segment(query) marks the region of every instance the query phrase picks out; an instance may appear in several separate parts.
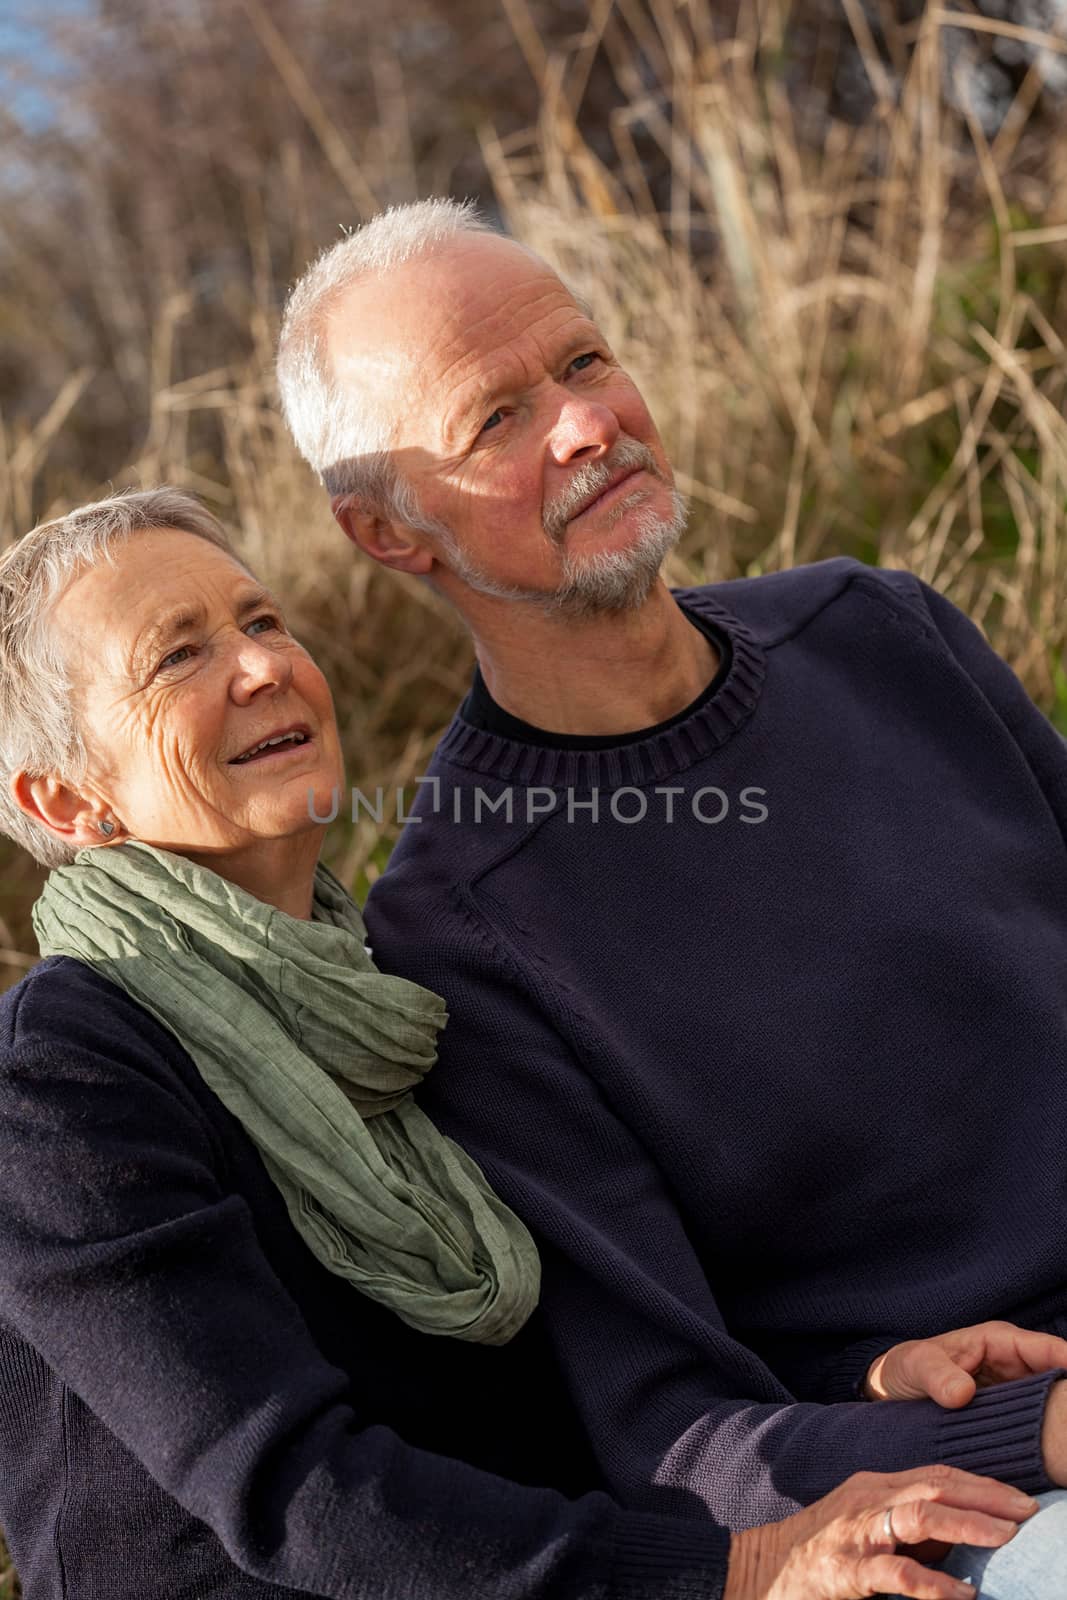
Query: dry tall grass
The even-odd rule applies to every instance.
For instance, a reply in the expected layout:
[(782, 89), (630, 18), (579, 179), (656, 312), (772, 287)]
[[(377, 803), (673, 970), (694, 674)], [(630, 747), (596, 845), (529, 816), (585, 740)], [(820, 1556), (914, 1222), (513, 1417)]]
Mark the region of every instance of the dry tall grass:
[[(510, 47), (536, 92), (536, 126), (478, 125), (481, 179), (511, 229), (553, 261), (596, 305), (610, 340), (639, 380), (661, 425), (693, 509), (689, 530), (668, 571), (672, 582), (715, 580), (845, 553), (918, 572), (972, 614), (1043, 706), (1066, 719), (1067, 479), (1067, 140), (1057, 121), (1039, 121), (1043, 71), (1067, 51), (1059, 35), (1023, 41), (1035, 53), (994, 135), (968, 89), (969, 53), (1020, 30), (974, 12), (929, 5), (906, 27), (847, 0), (848, 43), (866, 72), (872, 113), (859, 123), (812, 116), (790, 47), (794, 6), (774, 0), (739, 7), (729, 30), (703, 0), (594, 0), (571, 30), (547, 31), (525, 0), (504, 0)], [(146, 254), (162, 275), (150, 290), (137, 279), (140, 192), (97, 213), (84, 255), (98, 336), (93, 357), (71, 336), (67, 369), (27, 415), (25, 383), (3, 408), (0, 432), (0, 544), (30, 522), (115, 485), (173, 481), (202, 494), (232, 527), (249, 561), (281, 590), (297, 628), (333, 681), (353, 783), (395, 789), (419, 773), (469, 677), (470, 648), (454, 618), (422, 590), (354, 559), (279, 422), (269, 373), (284, 276), (366, 209), (440, 183), (440, 153), (425, 159), (399, 60), (380, 50), (375, 136), (359, 130), (308, 67), (298, 32), (282, 30), (259, 0), (218, 0), (207, 16), (240, 14), (282, 134), (273, 142), (230, 128), (223, 198), (209, 201), (235, 230), (231, 257), (215, 253), (198, 277), (172, 240)], [(9, 850), (0, 901), (0, 984), (34, 960), (27, 915), (38, 874)], [(329, 831), (327, 859), (357, 889), (380, 871), (397, 826), (364, 818)], [(15, 305), (47, 307), (50, 282), (13, 276), (10, 247), (0, 274), (0, 327)], [(191, 184), (203, 155), (178, 139), (167, 146), (172, 189)], [(93, 395), (116, 413), (140, 395), (142, 431), (102, 430)], [(40, 371), (64, 365), (61, 327)], [(228, 332), (209, 341), (223, 304)]]

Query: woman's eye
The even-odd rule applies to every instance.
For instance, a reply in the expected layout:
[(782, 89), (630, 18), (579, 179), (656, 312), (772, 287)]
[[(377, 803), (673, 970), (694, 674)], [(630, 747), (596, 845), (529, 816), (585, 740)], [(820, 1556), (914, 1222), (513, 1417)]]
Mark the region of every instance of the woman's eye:
[(165, 669), (173, 665), (182, 664), (180, 658), (190, 653), (190, 647), (186, 646), (182, 646), (172, 652), (160, 662), (160, 669)]
[[(161, 671), (169, 670), (186, 663), (192, 656), (194, 647), (186, 645), (177, 648), (162, 659), (157, 670)], [(283, 625), (279, 617), (272, 614), (264, 614), (255, 618), (249, 623), (244, 631), (250, 634), (258, 633), (262, 629), (273, 631), (282, 631)]]
[(272, 615), (264, 615), (254, 619), (248, 626), (247, 631), (257, 628), (261, 623), (266, 624), (268, 628), (275, 629), (280, 628), (280, 623), (278, 618)]

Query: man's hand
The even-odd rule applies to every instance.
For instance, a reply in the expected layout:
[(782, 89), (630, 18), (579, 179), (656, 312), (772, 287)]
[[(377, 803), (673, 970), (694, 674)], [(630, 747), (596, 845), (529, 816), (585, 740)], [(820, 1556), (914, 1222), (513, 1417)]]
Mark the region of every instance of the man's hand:
[(1050, 1391), (1042, 1426), (1041, 1445), (1047, 1476), (1060, 1488), (1067, 1486), (1067, 1381), (1054, 1383)]
[[(926, 1600), (973, 1600), (974, 1587), (921, 1565), (915, 1554), (939, 1561), (954, 1542), (994, 1548), (1005, 1544), (1036, 1507), (1034, 1500), (999, 1483), (943, 1466), (890, 1474), (857, 1473), (823, 1499), (789, 1519), (733, 1536), (724, 1600), (853, 1600), (886, 1592)], [(934, 1552), (913, 1549), (934, 1542)], [(886, 1528), (886, 1513), (891, 1512), (891, 1529)]]
[(1062, 1367), (1067, 1370), (1067, 1341), (1054, 1336), (1021, 1329), (1009, 1323), (993, 1321), (950, 1332), (927, 1339), (908, 1341), (895, 1346), (871, 1365), (864, 1386), (865, 1397), (872, 1400), (930, 1398), (949, 1410), (965, 1406), (973, 1399), (976, 1389)]

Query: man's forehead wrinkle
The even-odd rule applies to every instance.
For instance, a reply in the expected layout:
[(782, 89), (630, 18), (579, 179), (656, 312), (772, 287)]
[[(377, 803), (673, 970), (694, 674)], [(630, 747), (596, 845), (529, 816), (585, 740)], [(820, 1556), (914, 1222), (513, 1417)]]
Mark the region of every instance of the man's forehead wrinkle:
[[(467, 255), (443, 250), (404, 264), (387, 283), (374, 279), (357, 282), (328, 308), (330, 363), (337, 383), (366, 393), (375, 390), (394, 422), (389, 448), (396, 448), (405, 441), (448, 450), (462, 409), (474, 409), (478, 390), (522, 390), (549, 355), (549, 342), (558, 336), (562, 324), (586, 322), (563, 283), (549, 269), (524, 259), (524, 271), (496, 271), (472, 285)], [(387, 331), (395, 321), (396, 335)]]
[[(441, 319), (438, 336), (443, 342), (455, 341), (459, 347), (457, 354), (437, 375), (440, 381), (446, 380), (452, 367), (465, 358), (477, 359), (477, 352), (471, 349), (487, 332), (490, 342), (498, 331), (507, 343), (512, 343), (516, 337), (535, 336), (536, 326), (545, 319), (544, 302), (558, 302), (560, 293), (566, 294), (558, 280), (539, 276), (532, 281), (528, 278), (510, 286), (502, 295), (484, 296), (484, 307), (479, 311), (472, 307), (470, 293), (462, 288), (442, 296)], [(573, 303), (551, 307), (564, 316), (576, 314)]]
[[(535, 381), (535, 375), (543, 368), (551, 369), (561, 357), (565, 347), (578, 340), (578, 326), (566, 342), (559, 338), (560, 332), (580, 316), (572, 304), (551, 304), (547, 310), (537, 311), (546, 299), (554, 300), (558, 284), (547, 284), (546, 289), (528, 304), (529, 320), (516, 335), (510, 332), (515, 320), (506, 306), (490, 308), (483, 317), (465, 320), (456, 331), (462, 347), (435, 377), (442, 391), (443, 428), (448, 432), (461, 424), (471, 412), (504, 393), (526, 389)], [(506, 337), (500, 346), (486, 351), (475, 347), (477, 329), (501, 323), (501, 331)]]

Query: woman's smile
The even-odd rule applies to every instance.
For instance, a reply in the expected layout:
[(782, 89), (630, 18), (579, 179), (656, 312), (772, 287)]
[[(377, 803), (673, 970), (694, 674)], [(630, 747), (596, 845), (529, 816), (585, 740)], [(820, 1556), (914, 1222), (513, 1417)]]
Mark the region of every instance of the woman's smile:
[(264, 872), (288, 887), (311, 875), (322, 842), (317, 821), (344, 773), (331, 693), (316, 664), (289, 631), (278, 603), (230, 553), (182, 529), (144, 532), (115, 551), (113, 564), (95, 566), (72, 583), (56, 606), (56, 629), (69, 644), (92, 759), (88, 779), (92, 802), (117, 822), (118, 832), (206, 862), (265, 897)]
[(314, 743), (310, 731), (305, 725), (299, 724), (266, 734), (252, 744), (241, 754), (231, 759), (228, 764), (238, 766), (279, 760), (303, 750), (307, 753), (307, 747)]

